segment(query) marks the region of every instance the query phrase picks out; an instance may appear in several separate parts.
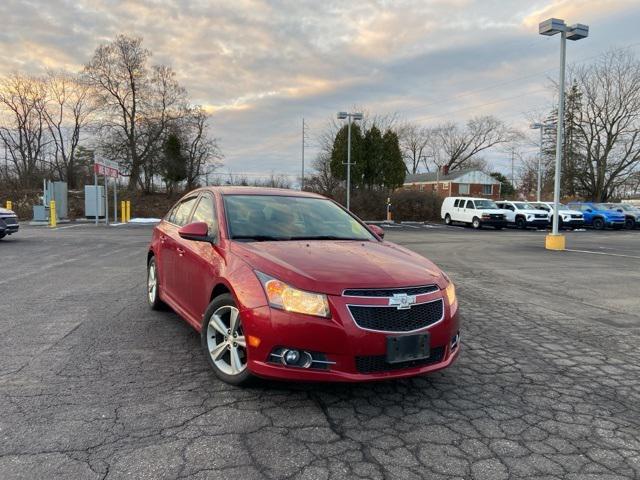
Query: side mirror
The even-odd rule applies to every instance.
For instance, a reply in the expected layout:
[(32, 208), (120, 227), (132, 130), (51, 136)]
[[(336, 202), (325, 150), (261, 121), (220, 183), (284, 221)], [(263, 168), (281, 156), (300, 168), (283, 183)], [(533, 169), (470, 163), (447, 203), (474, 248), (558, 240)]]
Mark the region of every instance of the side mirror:
[(591, 213), (592, 212), (594, 211), (590, 208), (587, 208), (586, 211), (587, 212)]
[(184, 239), (203, 242), (213, 243), (214, 239), (209, 235), (207, 223), (203, 222), (194, 222), (181, 227), (178, 231), (179, 236)]
[(377, 236), (382, 239), (384, 239), (384, 230), (380, 227), (378, 225), (370, 224), (366, 226), (368, 226), (369, 230)]

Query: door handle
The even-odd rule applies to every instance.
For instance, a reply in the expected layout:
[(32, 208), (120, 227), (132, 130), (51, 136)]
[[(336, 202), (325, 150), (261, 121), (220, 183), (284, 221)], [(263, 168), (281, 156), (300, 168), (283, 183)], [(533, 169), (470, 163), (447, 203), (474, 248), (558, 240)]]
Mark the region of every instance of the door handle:
[(185, 252), (185, 250), (181, 248), (178, 247), (177, 250), (179, 256), (183, 256)]

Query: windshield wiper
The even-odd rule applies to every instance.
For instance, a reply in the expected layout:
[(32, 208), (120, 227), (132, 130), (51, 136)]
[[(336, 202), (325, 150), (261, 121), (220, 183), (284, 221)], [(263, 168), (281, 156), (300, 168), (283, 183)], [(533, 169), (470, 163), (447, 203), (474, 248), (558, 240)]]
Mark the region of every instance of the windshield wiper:
[(232, 240), (242, 240), (265, 241), (276, 241), (289, 240), (289, 237), (277, 237), (265, 235), (238, 235), (232, 237)]

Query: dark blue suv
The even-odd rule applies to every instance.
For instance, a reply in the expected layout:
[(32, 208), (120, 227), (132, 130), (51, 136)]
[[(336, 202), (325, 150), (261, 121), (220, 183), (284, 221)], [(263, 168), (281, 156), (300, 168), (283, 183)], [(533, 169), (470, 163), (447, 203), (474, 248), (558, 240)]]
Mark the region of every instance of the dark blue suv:
[(573, 202), (568, 204), (569, 208), (581, 211), (583, 213), (585, 225), (590, 226), (598, 230), (602, 230), (608, 227), (616, 229), (624, 228), (625, 224), (625, 214), (611, 209), (606, 204), (589, 202)]

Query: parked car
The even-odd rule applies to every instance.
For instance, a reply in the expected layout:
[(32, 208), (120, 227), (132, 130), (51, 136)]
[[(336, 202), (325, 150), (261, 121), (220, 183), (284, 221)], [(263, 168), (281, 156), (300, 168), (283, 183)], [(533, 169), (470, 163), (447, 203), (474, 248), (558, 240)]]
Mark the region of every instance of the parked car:
[(625, 228), (630, 229), (640, 228), (640, 208), (634, 207), (633, 205), (621, 203), (616, 204), (610, 203), (612, 204), (606, 204), (610, 209), (615, 210), (625, 215)]
[(8, 235), (18, 232), (19, 228), (19, 224), (17, 216), (14, 211), (4, 208), (0, 208), (0, 239), (1, 239)]
[(496, 204), (491, 200), (480, 198), (456, 197), (448, 197), (444, 199), (441, 209), (441, 217), (447, 225), (458, 223), (463, 223), (477, 229), (487, 226), (492, 226), (498, 230), (506, 226), (506, 221), (504, 212), (498, 208)]
[(607, 227), (617, 229), (623, 228), (625, 224), (625, 215), (622, 213), (608, 208), (606, 204), (591, 202), (570, 202), (568, 205), (569, 208), (577, 210), (583, 213), (585, 225), (590, 226), (597, 230), (603, 230)]
[(505, 216), (508, 223), (522, 229), (530, 227), (545, 228), (549, 225), (549, 212), (539, 209), (524, 201), (497, 201), (497, 206), (505, 211)]
[(413, 376), (445, 368), (453, 362), (460, 350), (458, 307), (454, 285), (444, 273), (429, 260), (405, 248), (383, 240), (384, 231), (375, 225), (367, 225), (336, 203), (317, 194), (289, 190), (243, 187), (206, 187), (186, 194), (154, 229), (147, 256), (147, 301), (154, 310), (167, 304), (199, 332), (206, 359), (219, 378), (232, 384), (243, 384), (253, 376), (292, 380), (335, 381), (362, 381)]
[[(573, 229), (583, 227), (584, 225), (584, 216), (580, 211), (569, 209), (565, 204), (560, 204), (558, 217), (559, 223), (559, 228), (569, 228)], [(552, 202), (530, 202), (531, 205), (537, 208), (545, 211), (549, 213), (549, 222), (553, 223), (554, 203)]]

